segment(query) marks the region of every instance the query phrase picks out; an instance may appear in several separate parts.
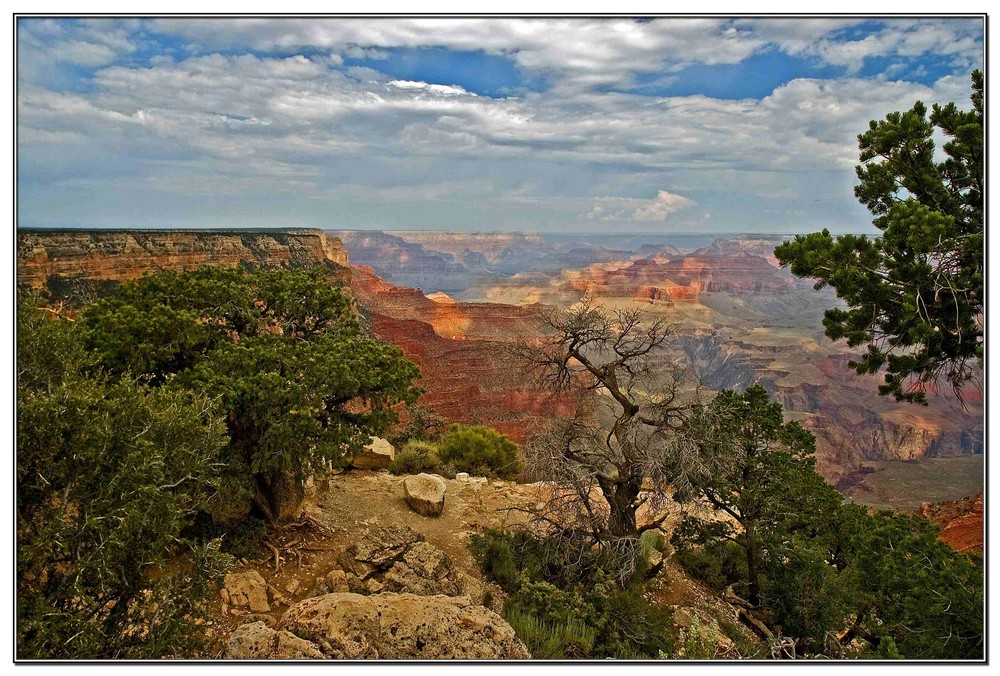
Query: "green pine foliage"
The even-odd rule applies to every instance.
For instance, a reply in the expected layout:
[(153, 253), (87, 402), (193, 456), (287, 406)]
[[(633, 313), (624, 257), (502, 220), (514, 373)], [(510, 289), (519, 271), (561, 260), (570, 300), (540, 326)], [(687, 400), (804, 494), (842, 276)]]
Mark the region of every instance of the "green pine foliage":
[(982, 560), (959, 553), (937, 539), (938, 528), (924, 517), (890, 512), (873, 513), (848, 503), (814, 471), (812, 436), (796, 424), (783, 422), (781, 409), (760, 386), (754, 386), (741, 393), (725, 391), (691, 417), (687, 433), (697, 449), (693, 464), (705, 471), (688, 473), (692, 491), (710, 505), (722, 519), (685, 518), (674, 537), (678, 561), (689, 573), (721, 591), (729, 587), (742, 595), (788, 637), (796, 639), (797, 653), (845, 657), (853, 639), (860, 638), (868, 646), (860, 656), (899, 656), (912, 659), (980, 659), (984, 653)]
[(397, 423), (396, 405), (416, 402), (419, 391), (413, 384), (420, 372), (396, 347), (367, 335), (349, 297), (329, 281), (326, 268), (295, 270), (247, 269), (206, 266), (190, 273), (161, 273), (120, 285), (114, 294), (91, 305), (84, 315), (89, 344), (106, 373), (129, 373), (165, 387), (206, 394), (218, 402), (225, 416), (229, 442), (223, 454), (229, 481), (213, 512), (220, 521), (231, 522), (245, 516), (250, 505), (268, 521), (293, 516), (301, 501), (305, 478), (318, 467), (344, 464), (371, 439)]
[[(849, 235), (834, 237), (827, 231), (801, 236), (776, 248), (775, 255), (797, 276), (815, 278), (818, 288), (829, 284), (848, 307), (828, 309), (824, 321), (827, 337), (846, 340), (851, 347), (866, 346), (867, 352), (853, 365), (860, 374), (886, 372), (879, 392), (905, 401), (926, 403), (926, 390), (941, 376), (957, 389), (972, 379), (983, 358), (984, 246), (984, 164), (983, 73), (972, 72), (972, 110), (961, 111), (952, 103), (932, 106), (931, 115), (920, 101), (910, 111), (889, 113), (884, 120), (870, 122), (869, 130), (859, 136), (860, 161), (855, 195), (871, 212), (881, 236)], [(936, 133), (946, 138), (938, 156), (933, 138)]]
[(18, 308), (17, 507), (17, 653), (20, 658), (97, 659), (190, 656), (199, 650), (200, 633), (191, 620), (203, 613), (204, 592), (225, 565), (215, 545), (191, 539), (184, 533), (220, 486), (220, 453), (226, 443), (225, 426), (210, 400), (194, 393), (149, 387), (131, 378), (93, 373), (79, 324), (41, 312), (34, 298), (24, 297)]

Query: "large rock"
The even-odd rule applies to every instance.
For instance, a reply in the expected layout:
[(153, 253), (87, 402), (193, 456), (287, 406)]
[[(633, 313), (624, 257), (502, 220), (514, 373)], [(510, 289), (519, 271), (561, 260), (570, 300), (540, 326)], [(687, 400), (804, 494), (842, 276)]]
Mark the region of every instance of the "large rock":
[(475, 605), (466, 597), (420, 596), (409, 594), (382, 593), (370, 596), (340, 593), (306, 599), (286, 611), (282, 621), (287, 630), (312, 642), (328, 657), (350, 659), (523, 659), (531, 657), (508, 623), (491, 610)]
[(350, 591), (349, 580), (348, 574), (344, 571), (339, 569), (333, 569), (324, 576), (317, 579), (316, 584), (308, 596), (317, 596), (329, 593), (342, 592)]
[(250, 660), (273, 659), (321, 659), (325, 656), (316, 645), (287, 631), (276, 631), (266, 626), (264, 622), (258, 621), (237, 628), (230, 636), (226, 643), (224, 656), (228, 659)]
[(249, 608), (251, 612), (265, 613), (270, 611), (267, 592), (267, 585), (261, 574), (254, 570), (229, 573), (225, 576), (223, 586), (220, 592), (223, 602), (230, 605), (234, 608)]
[(377, 437), (372, 437), (372, 441), (351, 461), (351, 466), (357, 469), (377, 470), (384, 469), (388, 469), (391, 465), (395, 457), (395, 448), (387, 440)]
[(436, 475), (422, 473), (414, 476), (407, 476), (403, 482), (405, 498), (408, 505), (419, 514), (426, 516), (438, 516), (443, 512), (446, 490), (446, 483), (442, 478)]
[(421, 534), (408, 526), (401, 524), (392, 524), (371, 529), (358, 541), (346, 549), (340, 557), (340, 562), (345, 571), (364, 579), (376, 572), (388, 570), (395, 562), (399, 560), (416, 544), (425, 540)]
[(444, 551), (426, 542), (415, 544), (405, 555), (402, 561), (397, 561), (384, 576), (384, 590), (394, 592), (402, 592), (423, 595), (435, 595), (442, 594), (456, 597), (461, 591), (452, 563)]

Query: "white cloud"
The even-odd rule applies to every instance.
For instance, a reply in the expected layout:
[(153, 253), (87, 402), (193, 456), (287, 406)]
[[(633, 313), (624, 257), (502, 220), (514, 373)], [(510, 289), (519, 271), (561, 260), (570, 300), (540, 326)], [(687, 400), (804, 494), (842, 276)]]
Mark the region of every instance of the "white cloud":
[(555, 89), (577, 90), (603, 86), (629, 87), (637, 74), (662, 74), (690, 64), (733, 64), (765, 49), (776, 48), (789, 54), (812, 57), (823, 63), (847, 67), (851, 73), (857, 72), (866, 57), (931, 54), (951, 56), (961, 68), (982, 58), (981, 20), (893, 20), (872, 35), (845, 41), (839, 32), (862, 23), (862, 19), (784, 19), (670, 18), (641, 23), (628, 19), (469, 19), (337, 19), (333, 20), (293, 19), (196, 20), (164, 19), (152, 23), (154, 30), (181, 35), (209, 50), (245, 46), (264, 51), (308, 47), (332, 49), (349, 56), (382, 58), (387, 48), (416, 48), (432, 46), (505, 55), (527, 72), (548, 75)]
[(600, 197), (595, 199), (592, 209), (586, 216), (591, 220), (617, 221), (658, 222), (663, 221), (671, 214), (695, 205), (693, 201), (684, 197), (661, 189), (653, 199), (644, 199), (613, 197)]
[(447, 96), (453, 95), (478, 96), (469, 92), (460, 86), (454, 85), (449, 85), (431, 84), (420, 81), (414, 81), (395, 80), (388, 82), (389, 86), (407, 90), (423, 90), (435, 94)]
[[(920, 22), (851, 50), (826, 49), (823, 40), (848, 22), (676, 21), (635, 22), (570, 20), (539, 22), (461, 21), (442, 31), (441, 21), (229, 22), (198, 21), (155, 25), (184, 33), (184, 39), (219, 48), (241, 44), (290, 50), (307, 40), (309, 57), (219, 53), (151, 59), (139, 66), (121, 60), (138, 40), (126, 25), (113, 24), (103, 43), (90, 24), (68, 28), (41, 22), (20, 35), (28, 63), (51, 63), (54, 58), (102, 59), (101, 45), (118, 55), (80, 91), (68, 92), (23, 71), (18, 104), (21, 172), (48, 190), (22, 202), (26, 215), (62, 200), (66, 185), (126, 201), (130, 188), (209, 198), (214, 194), (250, 202), (272, 194), (314, 199), (335, 218), (347, 208), (373, 213), (387, 203), (397, 204), (396, 219), (418, 218), (420, 202), (450, 200), (456, 216), (494, 227), (558, 218), (564, 223), (611, 220), (658, 223), (696, 202), (722, 227), (735, 215), (765, 218), (739, 201), (766, 198), (801, 206), (835, 190), (849, 206), (858, 135), (869, 121), (917, 101), (968, 101), (968, 75), (943, 77), (932, 86), (855, 77), (792, 80), (762, 99), (724, 100), (704, 96), (656, 97), (593, 89), (597, 85), (626, 82), (638, 72), (662, 72), (684, 62), (735, 62), (768, 43), (796, 53), (857, 63), (859, 53), (916, 51), (929, 45), (963, 54), (960, 36), (949, 46)], [(554, 77), (552, 89), (501, 99), (473, 93), (454, 83), (393, 79), (373, 69), (344, 68), (340, 56), (349, 50), (444, 43), (454, 48), (484, 49), (506, 54), (524, 69)], [(426, 218), (432, 227), (455, 225)], [(646, 200), (614, 195), (656, 195)], [(94, 45), (78, 53), (76, 43)]]

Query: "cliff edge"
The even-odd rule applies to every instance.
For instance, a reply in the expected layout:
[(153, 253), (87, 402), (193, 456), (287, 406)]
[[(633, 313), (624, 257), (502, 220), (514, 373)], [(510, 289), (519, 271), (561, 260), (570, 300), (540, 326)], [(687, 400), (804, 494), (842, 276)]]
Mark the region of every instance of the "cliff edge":
[(208, 264), (235, 266), (243, 264), (280, 267), (305, 267), (324, 263), (335, 265), (346, 280), (349, 274), (347, 251), (340, 240), (317, 229), (259, 230), (169, 230), (23, 229), (18, 231), (17, 254), (17, 282), (37, 288), (46, 286), (52, 277), (64, 280), (108, 280), (119, 281), (137, 278), (144, 274), (163, 270), (186, 271)]

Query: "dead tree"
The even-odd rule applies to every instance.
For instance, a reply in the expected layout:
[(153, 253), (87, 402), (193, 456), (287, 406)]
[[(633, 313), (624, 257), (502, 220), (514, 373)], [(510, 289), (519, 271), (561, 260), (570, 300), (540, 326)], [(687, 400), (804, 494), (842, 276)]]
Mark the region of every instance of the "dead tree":
[(665, 504), (674, 450), (672, 437), (688, 407), (679, 394), (683, 371), (668, 357), (666, 347), (676, 327), (632, 309), (609, 310), (586, 301), (570, 310), (545, 316), (544, 338), (518, 346), (517, 355), (542, 386), (553, 392), (573, 392), (582, 394), (576, 417), (556, 421), (547, 432), (535, 438), (526, 448), (527, 464), (538, 478), (552, 482), (553, 487), (545, 511), (537, 517), (553, 528), (582, 533), (607, 546), (622, 548), (635, 547), (639, 534), (660, 527), (664, 517), (640, 525), (636, 514), (644, 504), (655, 510)]

